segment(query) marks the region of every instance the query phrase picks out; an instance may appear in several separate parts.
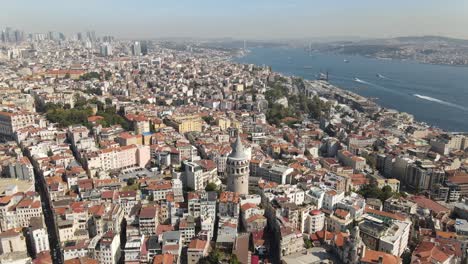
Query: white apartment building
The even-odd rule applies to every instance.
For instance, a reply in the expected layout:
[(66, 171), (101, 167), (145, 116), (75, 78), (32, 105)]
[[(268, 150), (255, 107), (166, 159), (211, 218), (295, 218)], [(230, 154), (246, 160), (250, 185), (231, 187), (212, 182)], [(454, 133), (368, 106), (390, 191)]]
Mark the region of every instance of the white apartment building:
[(325, 208), (327, 210), (334, 210), (337, 203), (343, 199), (345, 195), (345, 193), (344, 192), (338, 193), (338, 192), (334, 190), (330, 190), (325, 192), (323, 202), (323, 208)]
[(99, 235), (95, 236), (90, 242), (88, 248), (89, 255), (100, 263), (105, 264), (114, 264), (118, 263), (121, 254), (120, 247), (120, 234), (114, 234), (111, 230), (105, 234), (101, 236)]
[(305, 215), (304, 228), (304, 232), (309, 234), (313, 234), (316, 232), (323, 230), (325, 223), (325, 214), (319, 210), (312, 210), (307, 214)]
[(128, 145), (130, 146), (124, 146), (104, 149), (86, 154), (86, 160), (87, 166), (90, 171), (101, 170), (105, 171), (112, 170), (127, 168), (136, 166), (143, 167), (149, 162), (150, 158), (150, 150), (148, 146)]
[(1, 230), (6, 230), (14, 228), (22, 228), (30, 226), (30, 219), (33, 217), (38, 217), (42, 216), (42, 208), (40, 198), (33, 193), (29, 193), (29, 195), (21, 194), (19, 193), (12, 196), (5, 196), (0, 199), (0, 224)]
[(13, 252), (18, 252), (23, 251), (24, 253), (27, 249), (25, 240), (20, 230), (14, 229), (10, 229), (0, 233), (0, 255), (1, 255)]
[(37, 255), (39, 253), (44, 251), (48, 251), (50, 250), (48, 233), (46, 228), (42, 217), (31, 218), (31, 225), (28, 229), (28, 238), (32, 247), (33, 254)]
[(2, 135), (10, 137), (14, 137), (14, 133), (19, 129), (23, 128), (27, 126), (35, 125), (37, 115), (32, 113), (21, 111), (16, 110), (12, 111), (0, 111), (0, 135)]
[(186, 162), (184, 163), (185, 167), (185, 175), (186, 183), (187, 187), (195, 191), (203, 190), (204, 189), (203, 178), (203, 171), (201, 167), (202, 166), (200, 166), (194, 162)]
[(385, 235), (380, 238), (379, 251), (386, 252), (396, 256), (401, 256), (407, 248), (409, 237), (411, 226), (411, 222), (401, 221), (395, 220), (392, 227), (387, 231)]

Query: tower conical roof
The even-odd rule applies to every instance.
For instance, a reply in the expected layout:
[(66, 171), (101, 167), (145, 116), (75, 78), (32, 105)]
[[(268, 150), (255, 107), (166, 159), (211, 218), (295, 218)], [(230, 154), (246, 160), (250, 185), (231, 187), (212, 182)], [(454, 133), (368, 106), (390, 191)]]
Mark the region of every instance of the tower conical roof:
[(236, 140), (232, 146), (232, 151), (228, 157), (230, 158), (241, 159), (247, 159), (247, 155), (245, 152), (244, 147), (242, 143), (242, 141), (240, 137), (240, 135), (238, 132)]

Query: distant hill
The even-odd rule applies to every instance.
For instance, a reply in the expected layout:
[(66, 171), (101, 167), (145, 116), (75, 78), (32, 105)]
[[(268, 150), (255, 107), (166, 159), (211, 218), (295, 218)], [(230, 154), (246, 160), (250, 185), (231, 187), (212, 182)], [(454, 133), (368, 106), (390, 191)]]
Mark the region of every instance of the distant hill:
[(445, 42), (450, 44), (467, 45), (468, 45), (468, 40), (464, 39), (460, 39), (447, 37), (439, 36), (433, 36), (429, 35), (427, 36), (408, 36), (393, 38), (396, 40), (402, 42), (420, 43), (433, 42)]

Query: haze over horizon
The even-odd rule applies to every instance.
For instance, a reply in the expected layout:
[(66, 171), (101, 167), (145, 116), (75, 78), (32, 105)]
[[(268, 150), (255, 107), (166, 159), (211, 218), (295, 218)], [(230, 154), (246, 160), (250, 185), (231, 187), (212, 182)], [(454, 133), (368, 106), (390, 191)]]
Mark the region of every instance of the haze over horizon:
[(59, 31), (69, 35), (81, 31), (94, 30), (101, 35), (108, 34), (120, 38), (219, 38), (274, 39), (326, 38), (349, 36), (367, 38), (380, 38), (406, 36), (434, 35), (468, 39), (468, 0), (454, 0), (449, 3), (437, 0), (415, 1), (396, 0), (389, 2), (366, 0), (348, 1), (332, 0), (327, 2), (306, 0), (288, 1), (265, 0), (219, 1), (212, 0), (200, 1), (153, 1), (99, 0), (68, 1), (48, 0), (41, 1), (20, 0), (3, 3), (0, 19), (0, 27), (8, 26), (31, 32)]

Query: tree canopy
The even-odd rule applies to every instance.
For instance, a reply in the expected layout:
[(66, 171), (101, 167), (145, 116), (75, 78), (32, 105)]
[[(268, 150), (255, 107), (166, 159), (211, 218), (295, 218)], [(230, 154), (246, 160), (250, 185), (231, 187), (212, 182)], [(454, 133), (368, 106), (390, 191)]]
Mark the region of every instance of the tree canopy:
[(378, 186), (374, 184), (369, 184), (364, 186), (357, 192), (360, 194), (365, 198), (374, 198), (379, 199), (383, 202), (389, 198), (395, 195), (399, 195), (399, 193), (397, 193), (393, 192), (391, 187), (387, 185), (382, 188), (378, 188)]
[(205, 191), (216, 191), (217, 189), (217, 187), (215, 183), (210, 182), (210, 184), (209, 182), (205, 188)]
[[(302, 115), (306, 115), (312, 118), (318, 119), (331, 108), (330, 104), (323, 101), (317, 96), (315, 96), (311, 99), (304, 96), (293, 93), (286, 87), (284, 78), (270, 84), (270, 89), (266, 91), (265, 98), (268, 102), (267, 119), (268, 123), (279, 125), (283, 119), (289, 117), (301, 120), (300, 119)], [(305, 85), (302, 79), (293, 79), (293, 85), (300, 89), (304, 89)], [(286, 98), (288, 101), (288, 108), (275, 102), (282, 98)]]
[(94, 79), (100, 79), (100, 74), (97, 72), (88, 72), (90, 73), (83, 74), (80, 78), (80, 80), (85, 80), (83, 81)]
[(111, 106), (106, 107), (103, 103), (95, 98), (88, 100), (82, 97), (78, 96), (75, 99), (75, 106), (71, 109), (68, 107), (58, 104), (48, 103), (39, 110), (46, 112), (46, 117), (50, 122), (55, 123), (62, 127), (79, 124), (87, 126), (91, 126), (87, 119), (93, 114), (90, 104), (96, 104), (98, 109), (97, 115), (104, 117), (97, 122), (104, 127), (107, 127), (118, 124), (127, 130), (131, 129), (130, 123), (124, 118), (117, 113), (115, 107)]

